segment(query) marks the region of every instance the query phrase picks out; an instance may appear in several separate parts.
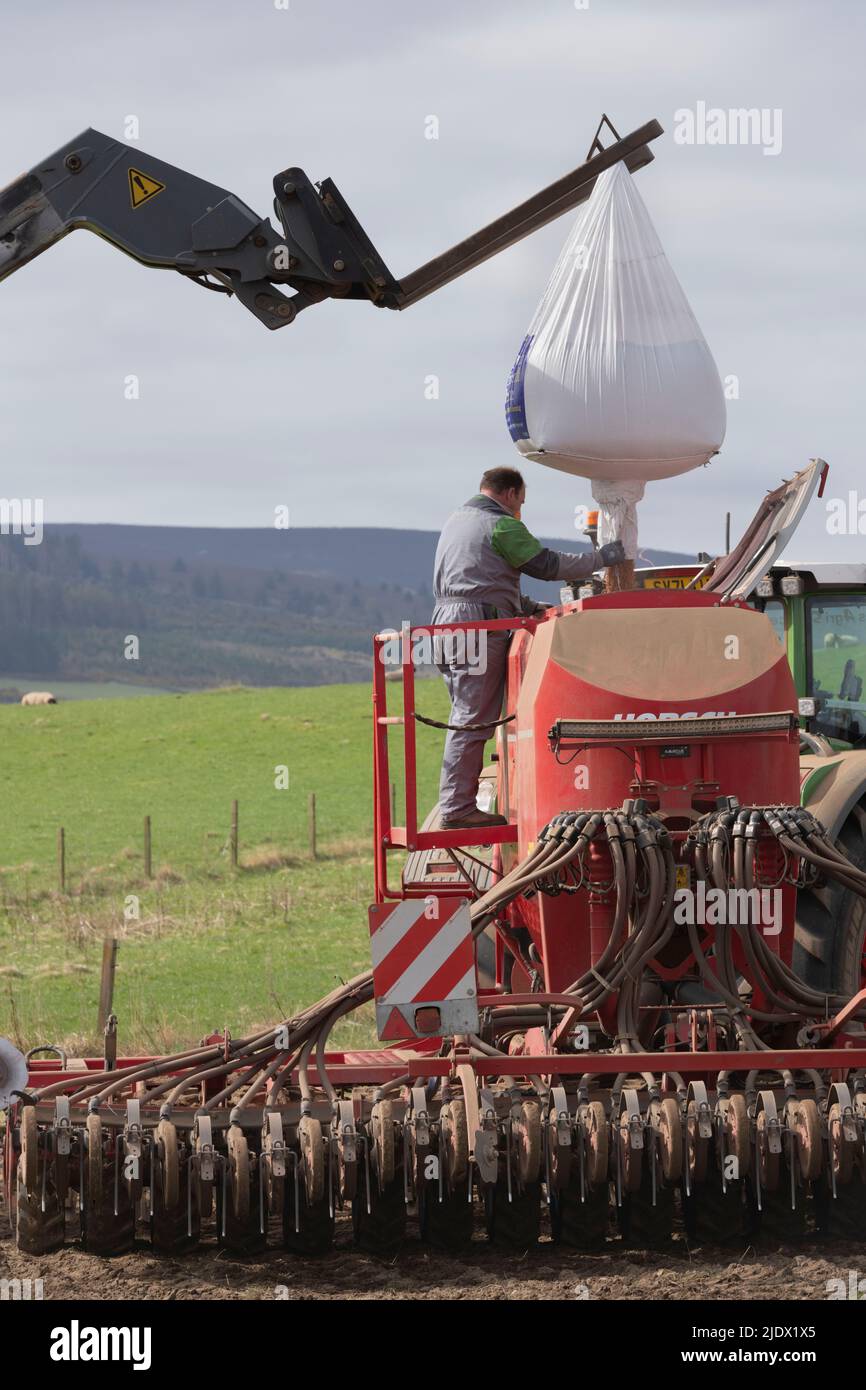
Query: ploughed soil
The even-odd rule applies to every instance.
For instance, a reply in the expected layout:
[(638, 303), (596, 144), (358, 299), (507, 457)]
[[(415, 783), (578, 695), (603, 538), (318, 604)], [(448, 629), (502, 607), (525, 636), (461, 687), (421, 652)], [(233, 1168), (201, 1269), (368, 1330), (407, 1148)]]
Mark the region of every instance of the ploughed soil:
[(810, 1240), (802, 1244), (691, 1248), (676, 1236), (666, 1252), (632, 1250), (611, 1242), (600, 1252), (585, 1253), (553, 1245), (547, 1238), (525, 1253), (505, 1253), (492, 1248), (482, 1235), (460, 1254), (446, 1255), (423, 1246), (411, 1228), (405, 1245), (395, 1258), (381, 1261), (355, 1249), (349, 1220), (339, 1221), (335, 1249), (325, 1257), (307, 1260), (277, 1249), (249, 1258), (231, 1256), (206, 1240), (193, 1252), (178, 1258), (156, 1255), (143, 1239), (131, 1253), (106, 1260), (84, 1252), (74, 1240), (57, 1253), (35, 1258), (18, 1252), (0, 1213), (0, 1279), (42, 1279), (45, 1300), (369, 1300), (707, 1300), (826, 1300), (834, 1279), (849, 1284), (851, 1270), (866, 1285), (866, 1246), (851, 1243)]

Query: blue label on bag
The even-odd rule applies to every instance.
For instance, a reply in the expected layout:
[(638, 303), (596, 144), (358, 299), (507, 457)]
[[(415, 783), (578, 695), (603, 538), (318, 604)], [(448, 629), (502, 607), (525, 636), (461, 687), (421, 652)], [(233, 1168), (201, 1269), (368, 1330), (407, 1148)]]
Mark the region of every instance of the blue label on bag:
[(524, 387), (527, 358), (533, 339), (533, 335), (527, 335), (522, 343), (511, 371), (508, 383), (505, 408), (507, 426), (513, 441), (529, 439), (525, 408)]

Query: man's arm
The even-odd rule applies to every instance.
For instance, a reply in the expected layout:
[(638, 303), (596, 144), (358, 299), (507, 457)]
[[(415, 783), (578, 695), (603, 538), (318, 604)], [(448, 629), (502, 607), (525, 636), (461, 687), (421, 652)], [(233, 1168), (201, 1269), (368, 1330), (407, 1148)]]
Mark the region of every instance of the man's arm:
[(560, 580), (575, 581), (588, 578), (599, 565), (598, 552), (593, 550), (583, 554), (570, 554), (556, 551), (542, 546), (535, 557), (520, 567), (522, 573), (539, 580)]
[(574, 581), (588, 578), (600, 565), (618, 563), (623, 557), (620, 547), (617, 554), (605, 555), (608, 547), (578, 555), (559, 552), (543, 546), (528, 530), (523, 522), (509, 516), (500, 519), (495, 526), (491, 541), (494, 550), (512, 566), (530, 577), (547, 581), (560, 579)]

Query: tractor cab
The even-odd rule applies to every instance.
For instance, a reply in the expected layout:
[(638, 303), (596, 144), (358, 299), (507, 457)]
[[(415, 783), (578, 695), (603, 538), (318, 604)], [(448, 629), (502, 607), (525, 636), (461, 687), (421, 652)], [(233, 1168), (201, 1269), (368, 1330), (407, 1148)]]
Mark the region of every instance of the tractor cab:
[(800, 727), (815, 754), (866, 746), (866, 564), (780, 562), (781, 554), (814, 490), (822, 492), (827, 465), (815, 459), (809, 467), (767, 497), (738, 545), (726, 556), (713, 560), (700, 556), (695, 564), (653, 566), (635, 571), (636, 586), (649, 590), (703, 589), (722, 595), (722, 603), (737, 597), (766, 614), (786, 651), (796, 687)]
[(863, 692), (866, 675), (866, 564), (793, 563), (773, 568), (759, 583), (753, 602), (769, 616), (787, 651), (798, 694), (801, 725), (809, 734), (828, 741), (834, 748), (866, 747), (866, 699)]

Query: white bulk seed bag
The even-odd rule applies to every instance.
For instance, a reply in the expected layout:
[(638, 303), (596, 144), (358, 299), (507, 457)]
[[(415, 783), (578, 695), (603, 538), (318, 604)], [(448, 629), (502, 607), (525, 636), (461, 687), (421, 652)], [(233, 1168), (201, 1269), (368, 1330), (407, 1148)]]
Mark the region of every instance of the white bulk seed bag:
[(522, 455), (542, 464), (591, 479), (652, 481), (674, 476), (704, 464), (720, 448), (725, 432), (725, 400), (717, 368), (683, 291), (666, 258), (646, 208), (622, 162), (600, 176), (588, 201), (582, 206), (519, 351), (509, 382), (505, 413), (510, 433)]

